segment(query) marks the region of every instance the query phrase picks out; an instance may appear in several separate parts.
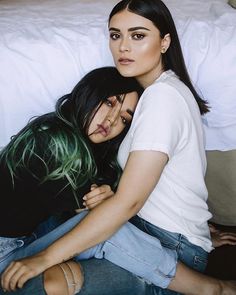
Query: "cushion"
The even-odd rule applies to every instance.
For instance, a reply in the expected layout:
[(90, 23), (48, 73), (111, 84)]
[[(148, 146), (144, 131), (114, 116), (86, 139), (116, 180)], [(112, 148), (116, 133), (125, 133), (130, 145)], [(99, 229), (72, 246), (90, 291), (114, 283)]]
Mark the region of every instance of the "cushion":
[(229, 0), (228, 3), (234, 8), (236, 8), (236, 0)]
[(231, 226), (236, 225), (236, 150), (229, 151), (207, 151), (207, 162), (208, 164), (206, 176), (206, 183), (209, 193), (208, 203), (210, 211), (213, 215), (212, 221), (218, 224), (227, 225)]

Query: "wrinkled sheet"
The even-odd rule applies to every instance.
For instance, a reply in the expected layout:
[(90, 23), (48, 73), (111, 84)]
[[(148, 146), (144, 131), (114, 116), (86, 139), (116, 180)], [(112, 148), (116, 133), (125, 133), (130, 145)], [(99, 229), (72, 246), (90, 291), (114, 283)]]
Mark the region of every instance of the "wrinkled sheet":
[[(83, 75), (94, 68), (107, 65), (114, 65), (108, 47), (107, 18), (110, 10), (117, 1), (109, 0), (0, 0), (0, 7), (0, 148), (9, 142), (11, 136), (17, 133), (28, 121), (31, 117), (53, 110), (55, 102), (59, 97), (71, 91), (73, 87)], [(187, 67), (194, 84), (211, 106), (211, 112), (203, 118), (206, 132), (206, 149), (230, 150), (236, 148), (236, 31), (236, 10), (230, 7), (225, 0), (164, 0), (173, 14), (182, 45)]]

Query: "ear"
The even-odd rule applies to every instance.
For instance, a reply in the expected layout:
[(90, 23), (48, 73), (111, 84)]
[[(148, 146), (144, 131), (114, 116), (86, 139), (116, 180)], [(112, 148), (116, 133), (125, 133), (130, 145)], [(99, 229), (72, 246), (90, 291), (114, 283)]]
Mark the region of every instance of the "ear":
[(169, 33), (165, 35), (161, 41), (161, 52), (164, 53), (167, 51), (171, 43), (171, 38)]

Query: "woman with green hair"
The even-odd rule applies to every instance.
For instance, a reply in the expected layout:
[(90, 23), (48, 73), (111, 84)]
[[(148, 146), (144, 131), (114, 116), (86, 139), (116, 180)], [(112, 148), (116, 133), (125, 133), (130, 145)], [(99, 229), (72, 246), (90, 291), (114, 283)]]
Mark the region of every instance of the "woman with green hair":
[[(120, 168), (116, 160), (117, 150), (129, 127), (138, 99), (142, 92), (142, 88), (134, 78), (123, 78), (114, 67), (105, 67), (89, 72), (75, 87), (71, 93), (60, 98), (56, 104), (55, 111), (33, 119), (20, 131), (0, 153), (0, 179), (1, 195), (0, 218), (0, 273), (14, 259), (33, 254), (26, 248), (34, 241), (54, 227), (52, 223), (47, 222), (46, 227), (41, 224), (51, 216), (60, 215), (63, 212), (73, 212), (77, 209), (85, 208), (86, 202), (81, 198), (92, 189), (93, 197), (87, 205), (90, 209), (112, 194), (120, 175)], [(33, 246), (35, 252), (38, 248)]]

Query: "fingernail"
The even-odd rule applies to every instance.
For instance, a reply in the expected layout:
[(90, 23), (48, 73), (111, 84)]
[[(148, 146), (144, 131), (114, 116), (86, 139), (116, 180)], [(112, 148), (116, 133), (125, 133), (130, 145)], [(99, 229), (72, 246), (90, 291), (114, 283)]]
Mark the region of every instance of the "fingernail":
[(87, 200), (87, 197), (85, 196), (84, 195), (83, 200)]

